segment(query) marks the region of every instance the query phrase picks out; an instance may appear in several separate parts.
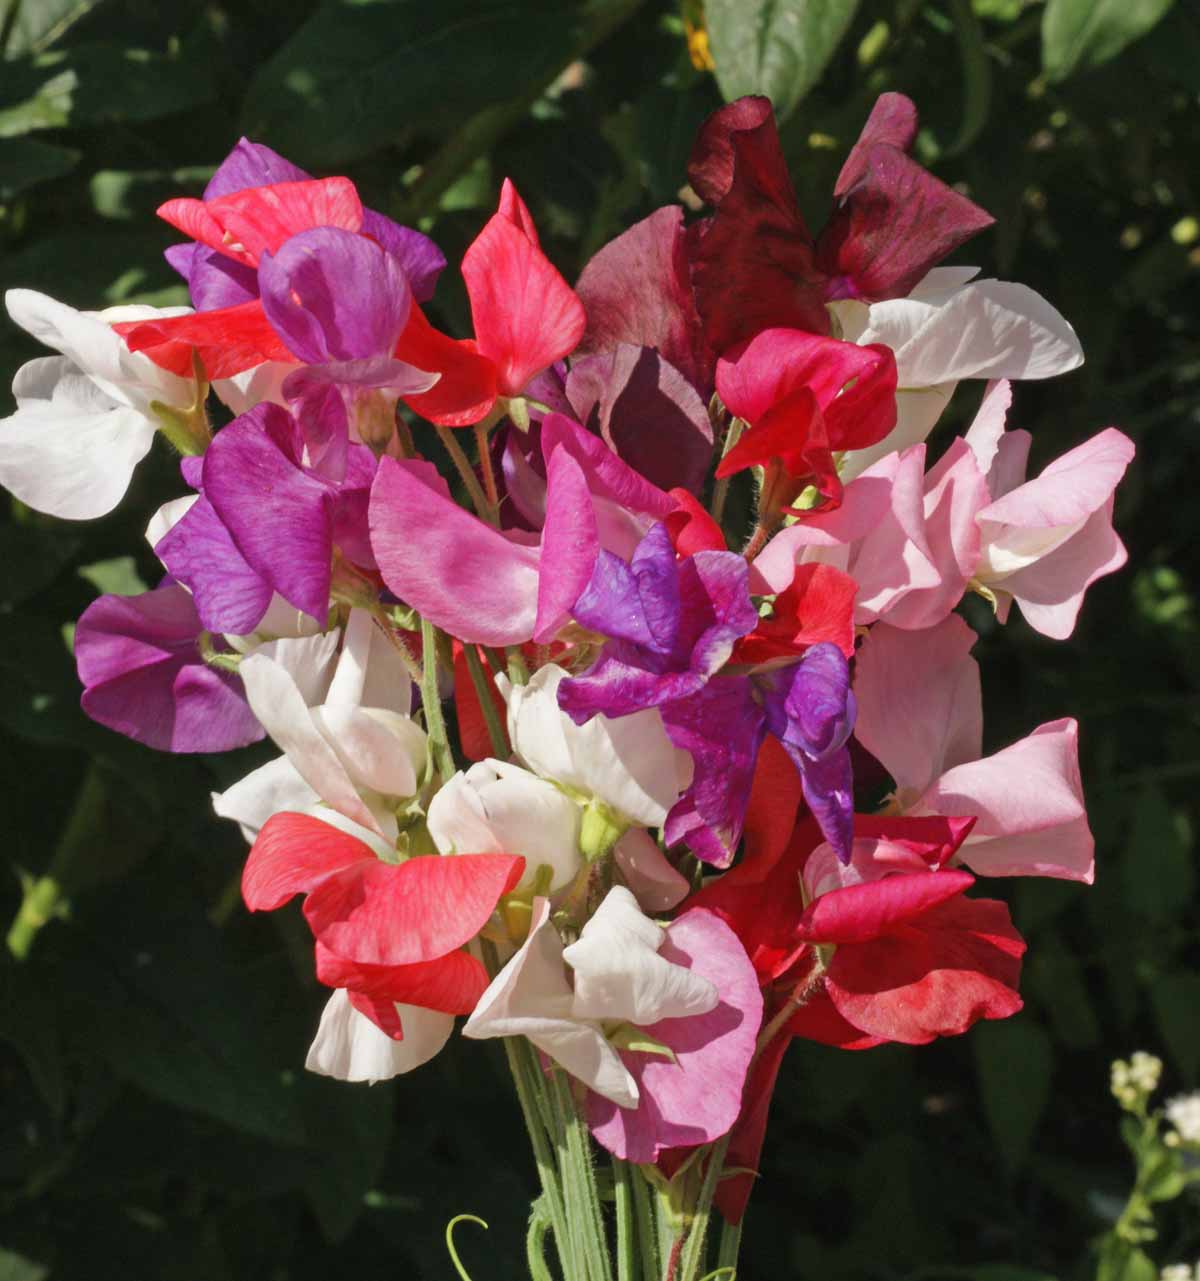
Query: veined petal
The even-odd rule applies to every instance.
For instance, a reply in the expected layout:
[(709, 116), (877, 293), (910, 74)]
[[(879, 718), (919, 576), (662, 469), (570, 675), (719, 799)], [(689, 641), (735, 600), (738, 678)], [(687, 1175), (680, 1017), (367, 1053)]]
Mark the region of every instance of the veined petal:
[(582, 303), (533, 241), (501, 212), (491, 218), (464, 256), (462, 272), (470, 298), (474, 328), (480, 352), (495, 363), (500, 394), (518, 396), (533, 376), (576, 348), (587, 324)]
[(295, 813), (277, 813), (264, 823), (254, 843), (243, 872), (241, 893), (250, 911), (274, 910), (299, 893), (307, 894), (336, 872), (377, 860), (373, 851), (364, 842), (312, 816)]
[(315, 1038), (305, 1061), (306, 1070), (340, 1080), (373, 1084), (413, 1070), (429, 1060), (444, 1046), (454, 1028), (453, 1016), (415, 1007), (397, 1006), (397, 1016), (405, 1030), (402, 1040), (394, 1039), (351, 1005), (348, 995), (343, 989), (334, 992), (327, 1003)]

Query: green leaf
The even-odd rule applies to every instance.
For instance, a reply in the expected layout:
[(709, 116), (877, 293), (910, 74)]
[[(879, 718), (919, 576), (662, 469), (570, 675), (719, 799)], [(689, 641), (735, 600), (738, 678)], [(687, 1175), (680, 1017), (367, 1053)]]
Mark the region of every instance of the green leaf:
[(3, 51), (3, 56), (10, 59), (20, 55), (40, 52), (48, 48), (64, 34), (74, 23), (100, 4), (103, 0), (8, 0), (0, 5), (0, 30), (9, 20), (10, 14), (14, 14)]
[(301, 1089), (308, 1142), (318, 1156), (307, 1165), (304, 1190), (327, 1240), (335, 1242), (345, 1238), (364, 1208), (366, 1195), (381, 1173), (394, 1127), (395, 1093), (388, 1087), (349, 1086), (345, 1083), (306, 1075), (299, 1085)]
[(143, 593), (148, 589), (137, 570), (135, 559), (131, 556), (122, 556), (79, 567), (77, 573), (102, 594), (110, 594), (130, 596)]
[(1181, 834), (1174, 814), (1161, 787), (1149, 783), (1139, 794), (1134, 808), (1132, 830), (1121, 868), (1125, 901), (1138, 913), (1156, 922), (1168, 922), (1187, 912), (1195, 885), (1195, 877), (1190, 853)]
[(858, 7), (858, 0), (706, 0), (705, 17), (718, 86), (727, 102), (747, 94), (764, 94), (772, 99), (777, 119), (782, 122), (816, 84), (849, 28)]
[(953, 0), (952, 9), (960, 54), (964, 87), (961, 125), (958, 134), (945, 153), (951, 156), (965, 151), (978, 136), (987, 123), (992, 93), (992, 71), (980, 23), (968, 0)]
[[(78, 79), (74, 71), (66, 69), (42, 81), (28, 96), (0, 109), (0, 138), (14, 137), (39, 129), (63, 127), (69, 123)], [(5, 96), (16, 96), (11, 87), (14, 75), (11, 69), (5, 69), (9, 82)], [(21, 79), (28, 78), (27, 68), (25, 72)]]
[(1018, 1020), (981, 1024), (972, 1031), (978, 1081), (984, 1111), (1003, 1160), (1010, 1173), (1015, 1173), (1025, 1163), (1038, 1124), (1049, 1101), (1053, 1061), (1053, 1054), (1048, 1034), (1039, 1026), (1026, 1017)]
[(1188, 1084), (1194, 1083), (1200, 1070), (1200, 1019), (1196, 1018), (1200, 1006), (1200, 974), (1186, 971), (1163, 974), (1151, 983), (1149, 991), (1151, 1003), (1161, 1036), (1180, 1074)]
[(49, 1266), (42, 1264), (14, 1251), (0, 1247), (0, 1281), (43, 1281), (49, 1274)]
[(298, 163), (320, 167), (341, 164), (425, 131), (444, 140), (448, 132), (485, 107), (495, 107), (546, 84), (601, 32), (632, 10), (635, 0), (612, 0), (602, 9), (583, 0), (526, 0), (518, 7), (509, 0), (447, 0), (433, 8), (424, 0), (335, 0), (322, 6), (252, 80), (244, 107), (243, 132), (277, 148)]
[(1044, 71), (1052, 81), (1061, 81), (1076, 72), (1090, 70), (1111, 60), (1131, 43), (1154, 27), (1171, 8), (1174, 0), (1048, 0), (1042, 22), (1042, 59)]
[[(0, 527), (0, 605), (11, 607), (19, 604), (41, 591), (53, 581), (78, 550), (82, 541), (80, 536), (65, 527), (9, 524)], [(4, 145), (0, 144), (0, 165)]]
[(1097, 1281), (1158, 1281), (1159, 1271), (1153, 1261), (1141, 1250), (1114, 1236), (1108, 1236), (1102, 1246), (1097, 1272)]
[(1182, 1193), (1188, 1181), (1183, 1169), (1182, 1160), (1179, 1152), (1160, 1147), (1141, 1173), (1141, 1191), (1149, 1202), (1162, 1202), (1172, 1200)]
[(0, 202), (10, 201), (21, 192), (49, 180), (60, 177), (75, 168), (81, 156), (79, 151), (24, 137), (0, 138)]

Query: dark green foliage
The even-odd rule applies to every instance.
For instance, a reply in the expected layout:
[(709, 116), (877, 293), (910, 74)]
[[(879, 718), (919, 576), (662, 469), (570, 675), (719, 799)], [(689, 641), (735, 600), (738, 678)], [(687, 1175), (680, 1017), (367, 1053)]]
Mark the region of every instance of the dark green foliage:
[[(1140, 451), (1116, 505), (1131, 565), (1092, 589), (1073, 639), (1057, 644), (967, 604), (983, 668), (989, 750), (1064, 714), (1077, 715), (1099, 868), (1096, 886), (993, 882), (979, 892), (1008, 900), (1029, 943), (1024, 1014), (952, 1042), (850, 1055), (798, 1043), (785, 1062), (744, 1246), (744, 1278), (1058, 1280), (1152, 1281), (1160, 1264), (1200, 1256), (1195, 1198), (1165, 1212), (1154, 1244), (1097, 1259), (1088, 1247), (1121, 1211), (1131, 1174), (1108, 1089), (1108, 1061), (1140, 1047), (1164, 1055), (1168, 1092), (1200, 1086), (1200, 924), (1196, 913), (1195, 798), (1200, 776), (1200, 622), (1196, 607), (1200, 513), (1200, 15), (1186, 0), (943, 0), (711, 4), (712, 45), (725, 89), (774, 91), (791, 109), (782, 130), (805, 214), (819, 227), (837, 169), (878, 91), (901, 89), (922, 109), (919, 157), (990, 209), (999, 225), (959, 256), (1043, 292), (1077, 325), (1089, 363), (1063, 380), (1017, 386), (1012, 422), (1033, 432), (1035, 469), (1110, 423), (1132, 435)], [(311, 977), (311, 941), (297, 912), (249, 918), (235, 896), (245, 845), (234, 827), (211, 819), (208, 796), (268, 757), (263, 747), (221, 759), (163, 757), (113, 736), (80, 714), (69, 627), (97, 592), (158, 574), (141, 534), (155, 507), (184, 490), (174, 462), (159, 444), (114, 515), (86, 526), (53, 522), (13, 506), (0, 530), (0, 768), (9, 869), (0, 904), (6, 930), (26, 884), (54, 877), (53, 912), (22, 965), (0, 951), (0, 1277), (7, 1281), (258, 1281), (342, 1276), (449, 1277), (441, 1230), (454, 1213), (477, 1212), (492, 1230), (462, 1243), (477, 1281), (517, 1277), (533, 1170), (501, 1058), (459, 1040), (415, 1076), (369, 1090), (307, 1078), (301, 1063), (324, 997)], [(617, 231), (678, 195), (694, 128), (721, 100), (716, 79), (690, 64), (680, 12), (669, 0), (242, 1), (0, 0), (0, 286), (32, 286), (78, 306), (185, 300), (160, 251), (175, 238), (152, 214), (168, 194), (193, 194), (243, 130), (320, 173), (347, 172), (372, 206), (422, 224), (456, 263), (511, 173), (538, 221), (544, 245), (569, 278)], [(433, 307), (441, 324), (467, 332), (465, 297), (449, 272)], [(0, 319), (0, 383), (37, 347)], [(968, 418), (981, 389), (965, 387), (933, 450)], [(761, 21), (752, 41), (739, 38), (739, 14)]]

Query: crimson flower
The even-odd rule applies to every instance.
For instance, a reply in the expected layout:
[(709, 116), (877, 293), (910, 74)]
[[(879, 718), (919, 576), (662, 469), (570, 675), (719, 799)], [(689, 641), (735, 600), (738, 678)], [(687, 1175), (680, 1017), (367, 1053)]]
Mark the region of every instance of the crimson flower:
[(827, 334), (830, 322), (824, 303), (849, 297), (875, 301), (906, 296), (931, 267), (994, 221), (985, 211), (929, 174), (907, 155), (917, 132), (916, 106), (904, 95), (889, 93), (880, 96), (837, 179), (831, 218), (815, 241), (804, 222), (786, 167), (770, 101), (764, 97), (743, 97), (714, 112), (699, 130), (688, 167), (692, 188), (716, 210), (689, 245), (695, 299), (705, 337), (717, 354), (764, 329), (785, 326)]

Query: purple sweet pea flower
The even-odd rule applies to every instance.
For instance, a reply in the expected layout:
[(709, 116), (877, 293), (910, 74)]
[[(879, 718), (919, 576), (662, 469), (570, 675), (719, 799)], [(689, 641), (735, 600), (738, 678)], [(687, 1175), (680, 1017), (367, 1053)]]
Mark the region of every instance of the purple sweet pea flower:
[(602, 550), (592, 577), (571, 612), (580, 624), (609, 638), (593, 666), (580, 677), (564, 680), (559, 687), (559, 706), (580, 725), (597, 713), (615, 717), (658, 706), (671, 743), (691, 754), (695, 769), (692, 785), (669, 812), (663, 833), (670, 844), (686, 839), (699, 858), (721, 867), (730, 863), (740, 837), (759, 749), (767, 731), (780, 738), (802, 776), (804, 792), (823, 832), (843, 859), (850, 856), (852, 801), (847, 743), (855, 713), (846, 659), (834, 644), (814, 645), (795, 662), (760, 673), (722, 673), (737, 641), (755, 628), (759, 617), (749, 595), (749, 570), (743, 558), (731, 552), (705, 551), (677, 560), (666, 527), (657, 523), (642, 540), (629, 563)]
[[(255, 270), (201, 244), (191, 243), (169, 247), (164, 253), (170, 265), (188, 281), (192, 302), (198, 311), (209, 311), (242, 303), (259, 297), (259, 283)], [(439, 275), (447, 263), (444, 256), (431, 240), (415, 230), (402, 227), (378, 212), (363, 209), (362, 235), (382, 247), (399, 263), (417, 302), (431, 298)], [(207, 201), (244, 190), (279, 183), (309, 180), (312, 176), (267, 147), (242, 137), (214, 174), (202, 196)]]
[(220, 752), (255, 742), (265, 735), (244, 697), (238, 677), (204, 663), (198, 646), (203, 628), (190, 593), (168, 579), (154, 591), (131, 597), (104, 595), (91, 604), (79, 620), (75, 636), (75, 656), (84, 691), (81, 702), (85, 713), (99, 723), (151, 747), (172, 752)]
[[(208, 631), (243, 635), (255, 629), (274, 593), (323, 624), (328, 613), (334, 549), (368, 571), (376, 568), (367, 530), (367, 502), (376, 467), (375, 457), (363, 446), (347, 445), (341, 484), (304, 463), (310, 435), (325, 439), (332, 431), (312, 421), (300, 422), (278, 405), (262, 403), (218, 432), (204, 459), (200, 475), (190, 474), (201, 490), (201, 497), (154, 549), (174, 576), (193, 592), (200, 621)], [(324, 407), (340, 424), (340, 436), (345, 438), (345, 419), (340, 400), (333, 396)]]

